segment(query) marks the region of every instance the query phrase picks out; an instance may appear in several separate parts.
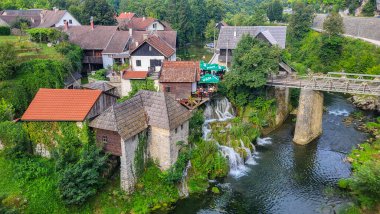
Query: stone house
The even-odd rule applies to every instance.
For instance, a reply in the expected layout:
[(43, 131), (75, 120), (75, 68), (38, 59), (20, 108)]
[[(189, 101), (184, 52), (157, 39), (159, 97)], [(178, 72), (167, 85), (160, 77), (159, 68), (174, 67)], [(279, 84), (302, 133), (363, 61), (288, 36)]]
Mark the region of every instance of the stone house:
[[(21, 117), (21, 121), (28, 122), (74, 122), (81, 128), (84, 122), (92, 119), (100, 114), (109, 107), (116, 103), (117, 98), (115, 96), (111, 96), (99, 90), (61, 89), (49, 89), (41, 88), (37, 93), (25, 112)], [(46, 157), (50, 157), (50, 152), (44, 146), (44, 145), (38, 142), (33, 142), (37, 145), (35, 149), (36, 153)]]
[[(95, 131), (97, 140), (103, 145), (104, 150), (112, 154), (120, 157), (120, 161), (121, 185), (122, 189), (128, 192), (132, 192), (137, 179), (136, 171), (137, 167), (135, 162), (136, 154), (139, 154), (143, 160), (150, 158), (156, 161), (162, 170), (167, 170), (176, 162), (180, 148), (179, 141), (187, 145), (189, 132), (189, 121), (191, 114), (188, 110), (169, 96), (161, 92), (144, 91), (140, 91), (133, 97), (125, 102), (116, 104), (112, 106), (91, 122), (90, 125)], [(140, 148), (145, 148), (143, 153), (136, 153)]]
[(160, 91), (166, 93), (171, 96), (175, 99), (185, 99), (190, 97), (192, 93), (195, 93), (197, 88), (197, 83), (200, 79), (200, 67), (199, 62), (189, 61), (167, 61), (163, 62), (161, 74), (159, 79), (160, 87)]

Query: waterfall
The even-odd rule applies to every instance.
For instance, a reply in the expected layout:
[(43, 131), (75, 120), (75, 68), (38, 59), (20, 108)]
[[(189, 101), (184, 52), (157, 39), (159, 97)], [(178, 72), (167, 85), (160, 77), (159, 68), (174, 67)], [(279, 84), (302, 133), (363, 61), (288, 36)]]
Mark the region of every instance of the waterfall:
[(255, 165), (258, 163), (254, 160), (254, 156), (249, 148), (245, 147), (244, 142), (240, 139), (241, 146), (245, 151), (247, 153), (247, 157), (245, 163), (249, 165)]
[(257, 145), (258, 145), (262, 146), (272, 144), (272, 139), (269, 137), (265, 137), (267, 138), (257, 138)]
[(180, 195), (184, 197), (188, 197), (189, 193), (187, 183), (186, 181), (189, 168), (191, 167), (191, 161), (188, 161), (188, 162), (183, 172), (180, 186)]
[[(223, 122), (234, 118), (235, 114), (234, 110), (231, 104), (226, 97), (222, 99), (219, 99), (213, 102), (208, 102), (204, 111), (205, 122), (202, 127), (203, 135), (203, 140), (212, 140), (210, 134), (212, 130), (211, 129), (210, 123), (215, 122)], [(247, 152), (248, 156), (246, 161), (231, 147), (220, 145), (217, 143), (220, 150), (224, 157), (228, 159), (229, 163), (230, 170), (229, 174), (234, 177), (238, 178), (245, 175), (250, 169), (244, 165), (245, 163), (252, 165), (257, 164), (250, 149), (245, 147), (243, 143), (241, 147)], [(227, 124), (225, 128), (231, 128), (231, 124)], [(251, 148), (255, 148), (254, 146)]]
[(233, 148), (226, 146), (219, 146), (220, 149), (224, 157), (225, 157), (229, 160), (229, 164), (230, 170), (229, 174), (236, 178), (238, 178), (244, 176), (250, 170), (244, 165), (244, 161), (243, 159)]

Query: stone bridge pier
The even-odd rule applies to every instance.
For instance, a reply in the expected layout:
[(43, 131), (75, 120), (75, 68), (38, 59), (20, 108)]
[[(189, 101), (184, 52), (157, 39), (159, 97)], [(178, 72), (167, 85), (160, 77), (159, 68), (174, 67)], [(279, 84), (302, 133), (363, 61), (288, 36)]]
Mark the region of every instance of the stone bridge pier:
[(323, 93), (319, 91), (315, 91), (310, 89), (301, 89), (299, 101), (299, 105), (297, 114), (297, 118), (294, 136), (293, 141), (297, 144), (304, 145), (309, 143), (318, 137), (322, 134), (322, 126), (323, 104)]

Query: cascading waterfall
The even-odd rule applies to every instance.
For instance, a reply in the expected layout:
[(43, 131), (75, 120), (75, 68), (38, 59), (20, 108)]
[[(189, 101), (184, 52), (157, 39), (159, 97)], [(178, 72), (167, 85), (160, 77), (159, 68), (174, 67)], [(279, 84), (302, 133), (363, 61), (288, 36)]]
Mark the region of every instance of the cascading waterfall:
[[(234, 110), (231, 104), (227, 98), (222, 99), (216, 100), (213, 106), (210, 102), (206, 104), (206, 107), (204, 113), (205, 121), (202, 128), (203, 132), (203, 140), (211, 140), (211, 128), (210, 123), (215, 122), (223, 122), (234, 118), (235, 114)], [(252, 153), (250, 149), (245, 147), (243, 142), (242, 147), (248, 154), (246, 162), (243, 158), (233, 148), (223, 145), (219, 145), (219, 148), (224, 157), (226, 157), (229, 161), (230, 172), (229, 172), (232, 176), (237, 178), (245, 175), (249, 168), (245, 166), (245, 163), (254, 165), (256, 162)], [(230, 123), (226, 128), (231, 127)]]
[[(257, 163), (254, 159), (254, 155), (249, 148), (245, 147), (244, 142), (240, 139), (241, 146), (245, 151), (247, 153), (247, 157), (245, 163), (249, 165), (256, 165)], [(254, 151), (255, 153), (255, 150)]]
[(238, 178), (245, 175), (250, 170), (244, 165), (244, 161), (243, 159), (233, 148), (226, 146), (220, 145), (219, 148), (221, 149), (222, 153), (229, 161), (230, 172), (229, 172), (233, 177)]
[(188, 161), (188, 162), (185, 169), (184, 170), (182, 175), (180, 191), (181, 196), (186, 197), (190, 196), (189, 195), (188, 187), (187, 185), (186, 178), (187, 180), (188, 171), (191, 167), (191, 161)]

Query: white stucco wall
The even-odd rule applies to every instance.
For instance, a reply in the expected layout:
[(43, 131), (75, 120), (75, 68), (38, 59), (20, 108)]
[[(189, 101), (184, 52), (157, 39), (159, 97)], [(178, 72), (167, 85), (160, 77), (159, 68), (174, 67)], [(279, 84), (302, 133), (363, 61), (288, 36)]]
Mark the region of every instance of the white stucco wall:
[(176, 53), (175, 53), (167, 60), (170, 61), (176, 61)]
[[(156, 31), (154, 30), (159, 31), (163, 31), (164, 29), (164, 27), (160, 22), (156, 21), (154, 22), (150, 25), (147, 27), (147, 31)], [(156, 28), (153, 28), (153, 25), (156, 24)]]
[(109, 66), (113, 66), (113, 61), (112, 54), (102, 54), (103, 68), (108, 68)]
[[(148, 69), (150, 66), (150, 60), (159, 60), (164, 61), (165, 59), (165, 57), (163, 56), (131, 56), (131, 62), (132, 70), (137, 71), (148, 71)], [(136, 60), (141, 60), (141, 66), (137, 66), (136, 64)], [(159, 71), (161, 68), (161, 66), (156, 66), (156, 71)]]
[(69, 23), (69, 27), (72, 26), (81, 26), (81, 24), (68, 12), (66, 12), (59, 22), (55, 24), (55, 28), (56, 27), (64, 26), (64, 20), (68, 20), (66, 21), (72, 20), (72, 24)]

